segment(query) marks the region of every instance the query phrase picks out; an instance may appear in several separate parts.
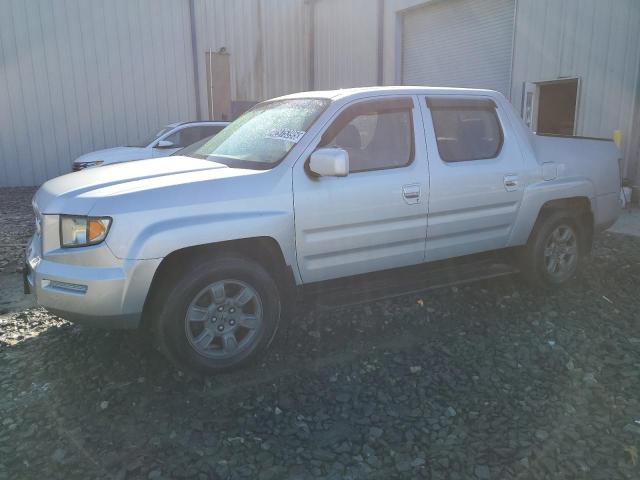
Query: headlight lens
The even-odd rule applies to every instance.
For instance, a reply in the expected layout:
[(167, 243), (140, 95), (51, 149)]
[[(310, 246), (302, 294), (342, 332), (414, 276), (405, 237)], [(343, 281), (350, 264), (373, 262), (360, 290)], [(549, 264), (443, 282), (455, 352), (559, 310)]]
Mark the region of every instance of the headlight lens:
[(75, 162), (73, 165), (73, 169), (74, 171), (78, 171), (83, 169), (95, 167), (102, 165), (105, 162), (101, 160), (95, 160), (97, 161), (79, 162)]
[(105, 239), (109, 230), (111, 223), (111, 218), (107, 217), (94, 217), (78, 216), (60, 215), (60, 241), (62, 247), (77, 247), (93, 245), (100, 243)]

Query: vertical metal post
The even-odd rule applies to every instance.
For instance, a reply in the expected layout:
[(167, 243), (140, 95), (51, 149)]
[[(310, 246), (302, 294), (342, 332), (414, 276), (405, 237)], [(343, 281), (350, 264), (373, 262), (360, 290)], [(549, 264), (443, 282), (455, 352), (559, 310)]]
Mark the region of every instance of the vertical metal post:
[(315, 81), (315, 8), (316, 0), (307, 0), (307, 4), (310, 10), (309, 15), (309, 23), (310, 21), (309, 34), (309, 90), (314, 90), (316, 82)]
[(384, 22), (385, 0), (378, 0), (378, 23), (377, 28), (378, 32), (377, 53), (377, 84), (381, 86), (383, 83), (383, 66), (384, 34)]
[(196, 112), (196, 120), (202, 120), (201, 111), (201, 101), (199, 83), (199, 62), (197, 40), (195, 12), (195, 0), (189, 0), (190, 25), (191, 35), (191, 40), (193, 63), (194, 85)]

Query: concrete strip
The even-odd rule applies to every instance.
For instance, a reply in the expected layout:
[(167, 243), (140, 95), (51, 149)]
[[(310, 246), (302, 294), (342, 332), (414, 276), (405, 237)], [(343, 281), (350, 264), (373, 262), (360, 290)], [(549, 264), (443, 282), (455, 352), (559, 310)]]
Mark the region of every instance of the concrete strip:
[(624, 209), (617, 222), (607, 231), (615, 233), (630, 235), (640, 237), (640, 208), (636, 207)]

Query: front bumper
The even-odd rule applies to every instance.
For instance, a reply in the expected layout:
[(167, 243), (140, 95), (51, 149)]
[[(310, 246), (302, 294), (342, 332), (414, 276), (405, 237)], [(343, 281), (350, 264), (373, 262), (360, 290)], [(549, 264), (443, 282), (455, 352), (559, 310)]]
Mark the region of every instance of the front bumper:
[[(53, 313), (71, 321), (104, 328), (123, 329), (137, 328), (139, 326), (147, 293), (160, 259), (144, 260), (122, 260), (115, 257), (104, 243), (96, 246), (64, 251), (60, 249), (49, 255), (42, 255), (40, 235), (35, 234), (28, 245), (26, 253), (26, 264), (23, 272), (25, 289), (36, 295), (37, 303)], [(86, 266), (88, 257), (100, 258), (100, 266)], [(80, 250), (84, 250), (81, 263), (76, 261)]]

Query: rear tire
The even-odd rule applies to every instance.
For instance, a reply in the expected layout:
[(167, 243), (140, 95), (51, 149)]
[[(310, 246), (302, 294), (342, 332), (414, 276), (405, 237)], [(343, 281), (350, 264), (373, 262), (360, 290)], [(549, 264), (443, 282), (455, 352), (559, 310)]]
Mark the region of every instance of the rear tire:
[(527, 280), (534, 285), (540, 287), (556, 287), (566, 284), (576, 276), (580, 269), (589, 250), (589, 236), (583, 224), (568, 212), (564, 211), (555, 211), (541, 217), (536, 224), (529, 240), (522, 253), (521, 262), (522, 271)]
[(259, 357), (267, 350), (277, 331), (281, 314), (281, 300), (276, 282), (261, 265), (252, 260), (239, 255), (228, 254), (191, 264), (185, 268), (177, 279), (163, 291), (158, 300), (160, 304), (154, 316), (154, 335), (157, 347), (180, 367), (188, 371), (208, 375), (234, 370), (248, 365)]

